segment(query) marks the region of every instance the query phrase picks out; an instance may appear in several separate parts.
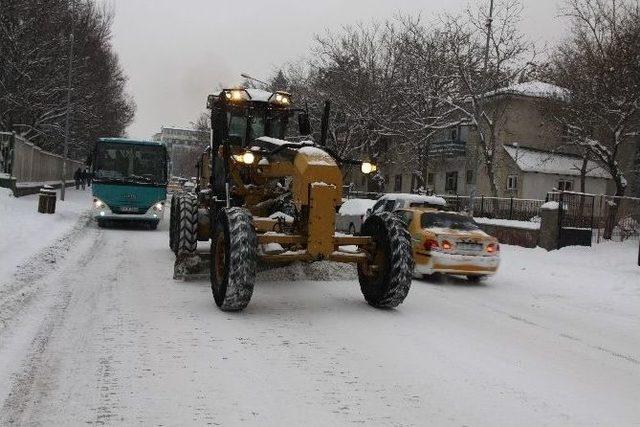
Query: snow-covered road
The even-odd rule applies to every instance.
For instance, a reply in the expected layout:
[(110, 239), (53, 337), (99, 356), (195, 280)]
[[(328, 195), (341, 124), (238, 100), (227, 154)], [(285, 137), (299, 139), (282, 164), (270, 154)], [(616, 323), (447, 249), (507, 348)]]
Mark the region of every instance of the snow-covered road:
[[(65, 246), (66, 255), (56, 262), (32, 260), (10, 277), (0, 277), (0, 289), (14, 289), (0, 294), (0, 302), (10, 314), (0, 332), (0, 425), (81, 425), (85, 424), (202, 425), (339, 425), (353, 423), (368, 425), (626, 425), (640, 424), (640, 269), (633, 264), (636, 253), (632, 245), (600, 245), (597, 249), (569, 248), (548, 255), (545, 251), (504, 247), (502, 272), (482, 285), (470, 285), (464, 280), (415, 281), (408, 299), (396, 310), (382, 311), (367, 307), (353, 278), (325, 282), (305, 280), (271, 282), (272, 271), (262, 275), (248, 309), (241, 313), (224, 313), (215, 308), (207, 282), (180, 282), (172, 280), (172, 255), (168, 249), (166, 220), (157, 231), (100, 229), (81, 215), (77, 228), (68, 233), (74, 244)], [(28, 298), (14, 298), (21, 288), (27, 289)]]

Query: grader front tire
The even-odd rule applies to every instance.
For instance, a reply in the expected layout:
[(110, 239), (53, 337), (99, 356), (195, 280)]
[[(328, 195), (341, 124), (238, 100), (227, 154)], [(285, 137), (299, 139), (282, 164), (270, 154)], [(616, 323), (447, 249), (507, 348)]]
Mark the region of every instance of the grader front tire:
[(249, 304), (254, 288), (257, 260), (257, 237), (252, 224), (252, 217), (248, 210), (241, 208), (235, 207), (221, 210), (216, 219), (211, 248), (211, 284), (213, 296), (218, 307), (224, 311), (241, 311)]
[(192, 193), (188, 193), (180, 197), (177, 208), (178, 209), (177, 216), (179, 220), (177, 227), (175, 238), (176, 252), (178, 255), (195, 253), (197, 248), (198, 226), (198, 210), (197, 197)]
[(375, 243), (375, 249), (372, 255), (373, 259), (369, 266), (358, 266), (358, 273), (361, 290), (367, 303), (376, 308), (393, 308), (402, 303), (408, 294), (410, 289), (414, 264), (409, 234), (400, 219), (391, 213), (385, 212), (369, 217), (362, 226), (361, 235), (372, 237)]
[(177, 242), (177, 238), (179, 222), (179, 215), (178, 211), (180, 196), (178, 195), (173, 195), (171, 200), (170, 215), (169, 241), (169, 245), (171, 249), (176, 255), (178, 251)]

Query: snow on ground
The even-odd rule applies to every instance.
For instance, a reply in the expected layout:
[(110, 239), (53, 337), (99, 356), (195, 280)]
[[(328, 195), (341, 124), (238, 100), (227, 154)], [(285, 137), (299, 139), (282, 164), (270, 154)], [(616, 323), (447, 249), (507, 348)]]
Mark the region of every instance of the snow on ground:
[[(30, 277), (40, 291), (27, 301), (0, 300), (0, 304), (20, 304), (4, 329), (0, 328), (0, 425), (79, 425), (83, 424), (206, 425), (436, 425), (637, 425), (640, 421), (640, 334), (640, 267), (636, 266), (637, 242), (601, 244), (592, 248), (573, 247), (551, 252), (502, 245), (502, 268), (496, 276), (477, 286), (457, 277), (415, 281), (406, 302), (395, 310), (376, 310), (363, 303), (353, 267), (324, 263), (310, 267), (299, 264), (261, 272), (250, 307), (240, 313), (223, 313), (214, 306), (208, 281), (181, 282), (172, 280), (173, 258), (167, 244), (167, 220), (155, 231), (128, 229), (98, 229), (91, 221), (76, 237), (65, 258), (53, 265), (43, 260), (39, 265), (40, 275)], [(0, 276), (0, 286), (23, 283), (19, 276)]]
[(57, 193), (56, 213), (52, 215), (37, 213), (38, 195), (32, 195), (15, 198), (9, 189), (0, 188), (0, 278), (5, 277), (30, 256), (51, 244), (55, 240), (74, 227), (82, 215), (86, 213), (90, 207), (91, 199), (91, 190), (76, 190), (72, 188), (66, 189), (64, 202), (60, 201), (59, 189)]

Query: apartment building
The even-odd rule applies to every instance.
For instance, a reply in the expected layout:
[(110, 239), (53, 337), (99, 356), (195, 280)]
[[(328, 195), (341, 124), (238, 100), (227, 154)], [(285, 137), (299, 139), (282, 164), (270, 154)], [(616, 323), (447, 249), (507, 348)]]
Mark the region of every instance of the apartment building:
[(163, 126), (160, 131), (153, 136), (154, 141), (162, 142), (167, 148), (169, 160), (168, 164), (170, 176), (192, 177), (195, 173), (195, 165), (203, 151), (208, 144), (210, 136), (209, 132), (175, 127), (167, 127)]

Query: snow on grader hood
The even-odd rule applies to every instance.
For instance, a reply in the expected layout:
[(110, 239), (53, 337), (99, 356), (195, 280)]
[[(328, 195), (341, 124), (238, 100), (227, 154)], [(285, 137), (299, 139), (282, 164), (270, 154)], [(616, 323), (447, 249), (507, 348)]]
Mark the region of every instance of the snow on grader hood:
[[(297, 114), (300, 135), (311, 135), (308, 112), (291, 106), (291, 94), (281, 92), (259, 96), (243, 89), (230, 89), (208, 99), (208, 107), (211, 111), (212, 141), (198, 165), (198, 183), (195, 192), (178, 196), (171, 201), (170, 246), (177, 256), (174, 270), (176, 278), (186, 278), (195, 273), (204, 273), (208, 270), (215, 302), (222, 310), (235, 311), (245, 309), (253, 293), (257, 261), (271, 266), (298, 261), (309, 262), (324, 260), (357, 264), (360, 286), (366, 301), (374, 307), (396, 307), (406, 298), (410, 287), (413, 264), (409, 235), (399, 218), (388, 213), (370, 216), (364, 224), (360, 236), (344, 236), (335, 234), (335, 214), (342, 202), (342, 164), (361, 165), (363, 172), (375, 172), (375, 166), (367, 162), (343, 159), (326, 147), (324, 136), (318, 144), (310, 140), (295, 142), (284, 139), (288, 120)], [(197, 251), (197, 241), (210, 241), (210, 252)], [(322, 135), (326, 134), (330, 106), (327, 102), (324, 113)]]

